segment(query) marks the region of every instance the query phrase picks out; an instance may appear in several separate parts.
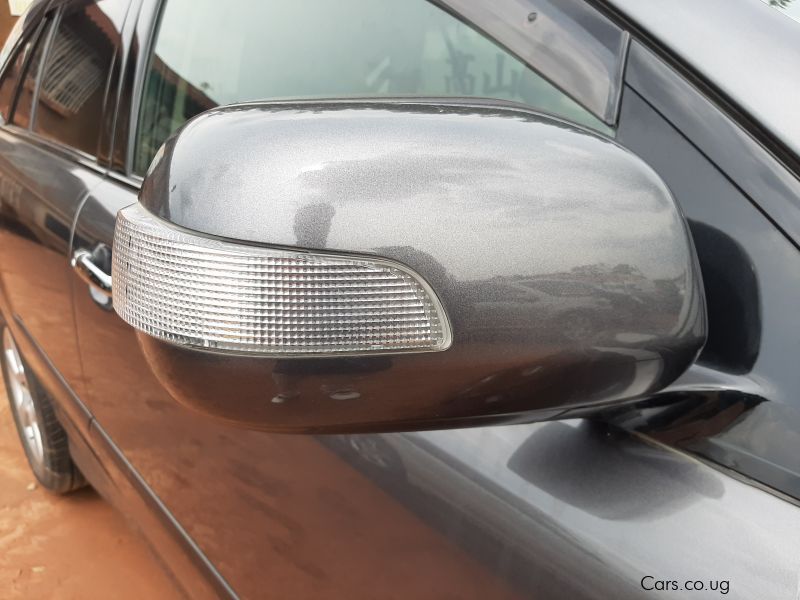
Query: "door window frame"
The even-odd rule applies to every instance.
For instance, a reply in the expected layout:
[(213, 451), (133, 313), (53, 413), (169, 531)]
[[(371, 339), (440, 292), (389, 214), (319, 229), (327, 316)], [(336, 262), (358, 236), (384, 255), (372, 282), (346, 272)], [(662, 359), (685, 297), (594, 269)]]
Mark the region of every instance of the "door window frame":
[[(28, 42), (32, 35), (46, 35), (46, 39), (36, 41), (45, 44), (36, 78), (31, 110), (28, 126), (23, 128), (11, 122), (18, 101), (21, 84), (25, 77), (32, 54), (26, 57), (21, 76), (15, 85), (12, 107), (9, 111), (8, 120), (0, 120), (0, 129), (21, 138), (65, 159), (104, 174), (107, 174), (107, 162), (101, 154), (102, 140), (112, 132), (105, 131), (106, 120), (102, 115), (97, 141), (98, 152), (94, 155), (54, 139), (45, 137), (34, 131), (41, 81), (49, 57), (53, 39), (56, 33), (64, 11), (68, 9), (71, 3), (67, 0), (58, 2), (44, 2), (38, 5), (34, 5), (30, 11), (20, 18), (25, 20), (14, 46), (8, 53), (6, 63), (0, 66), (0, 78), (5, 75), (20, 47)], [(110, 110), (116, 111), (119, 101), (119, 81), (113, 81), (114, 77), (121, 81), (121, 70), (114, 69), (125, 44), (125, 37), (120, 35), (121, 41), (115, 50), (104, 84), (103, 114)], [(132, 9), (139, 0), (126, 0), (128, 4), (127, 15), (122, 29), (128, 24)], [(108, 103), (115, 82), (117, 95)], [(115, 117), (110, 122), (112, 128), (116, 121)], [(40, 31), (46, 27), (47, 31)]]

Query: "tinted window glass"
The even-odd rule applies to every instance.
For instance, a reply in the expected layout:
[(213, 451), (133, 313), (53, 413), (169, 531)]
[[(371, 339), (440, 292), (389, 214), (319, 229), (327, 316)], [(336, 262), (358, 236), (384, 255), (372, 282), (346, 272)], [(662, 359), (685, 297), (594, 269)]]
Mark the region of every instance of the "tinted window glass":
[(14, 49), (18, 41), (22, 36), (26, 20), (21, 18), (16, 20), (5, 42), (0, 50), (0, 65), (4, 65), (9, 56)]
[(40, 88), (33, 130), (46, 137), (93, 155), (96, 153), (102, 119), (104, 94), (117, 42), (116, 31), (107, 13), (119, 4), (119, 0), (101, 0), (96, 3), (80, 3), (69, 6), (59, 22), (48, 53)]
[(604, 128), (597, 119), (489, 39), (426, 0), (350, 0), (302, 2), (231, 0), (222, 7), (217, 0), (167, 0), (160, 22), (141, 107), (135, 170), (142, 174), (161, 143), (190, 117), (218, 105), (261, 99), (366, 96), (462, 96), (500, 98), (525, 103), (593, 127)]
[(25, 44), (20, 46), (12, 57), (0, 83), (0, 112), (4, 120), (8, 120), (17, 87), (25, 62), (26, 57), (30, 50), (33, 42), (29, 41)]
[(49, 24), (49, 18), (47, 23), (41, 30), (35, 48), (27, 66), (23, 82), (19, 90), (15, 108), (10, 121), (24, 128), (28, 128), (30, 121), (31, 110), (35, 88), (43, 53), (46, 46), (47, 33)]

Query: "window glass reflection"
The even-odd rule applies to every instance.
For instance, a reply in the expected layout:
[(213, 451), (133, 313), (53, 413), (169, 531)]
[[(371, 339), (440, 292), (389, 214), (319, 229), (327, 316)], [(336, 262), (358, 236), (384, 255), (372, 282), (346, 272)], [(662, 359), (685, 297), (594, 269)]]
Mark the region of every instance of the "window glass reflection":
[(19, 47), (16, 52), (4, 74), (0, 87), (0, 113), (4, 120), (8, 120), (18, 83), (24, 67), (26, 57), (30, 50), (32, 43), (29, 39), (27, 43)]
[(46, 25), (42, 30), (26, 70), (24, 79), (18, 93), (18, 97), (12, 120), (13, 123), (27, 129), (30, 123), (30, 118), (34, 92), (47, 36), (48, 28)]
[(585, 110), (492, 41), (426, 0), (349, 0), (287, 3), (270, 0), (254, 3), (237, 0), (221, 5), (213, 0), (168, 0), (163, 12), (146, 82), (140, 117), (135, 170), (142, 174), (161, 143), (190, 117), (216, 106), (244, 101), (289, 98), (323, 98), (401, 96), (457, 96), (498, 98), (524, 103), (598, 129), (608, 129)]
[(33, 129), (39, 134), (92, 155), (96, 153), (97, 149), (106, 84), (117, 42), (117, 31), (103, 6), (120, 0), (102, 0), (97, 4), (73, 5), (63, 16), (59, 23), (49, 51), (39, 93), (37, 110)]

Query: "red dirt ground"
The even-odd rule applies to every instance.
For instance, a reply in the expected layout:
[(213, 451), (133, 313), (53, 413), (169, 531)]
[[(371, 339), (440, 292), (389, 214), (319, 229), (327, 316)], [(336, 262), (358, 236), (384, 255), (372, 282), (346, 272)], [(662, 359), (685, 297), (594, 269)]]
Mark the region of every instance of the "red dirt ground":
[(3, 387), (0, 382), (0, 508), (0, 598), (11, 600), (16, 598), (33, 599), (171, 599), (182, 597), (151, 553), (146, 543), (127, 524), (122, 516), (90, 489), (85, 489), (67, 496), (54, 496), (36, 484), (19, 442)]

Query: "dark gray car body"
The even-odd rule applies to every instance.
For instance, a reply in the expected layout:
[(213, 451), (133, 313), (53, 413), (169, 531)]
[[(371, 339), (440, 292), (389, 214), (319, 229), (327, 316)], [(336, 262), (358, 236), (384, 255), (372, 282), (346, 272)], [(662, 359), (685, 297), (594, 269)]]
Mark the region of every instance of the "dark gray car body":
[[(489, 13), (479, 2), (442, 2), (524, 58), (526, 17), (533, 10), (548, 26), (532, 48), (560, 35), (571, 52), (539, 58), (529, 49), (531, 63), (616, 130), (616, 142), (644, 159), (671, 189), (688, 219), (704, 280), (709, 322), (708, 344), (693, 366), (667, 390), (591, 420), (381, 434), (287, 435), (240, 429), (180, 407), (152, 370), (134, 330), (90, 298), (86, 285), (70, 272), (68, 258), (74, 249), (111, 243), (116, 212), (135, 201), (141, 181), (129, 172), (138, 93), (158, 3), (137, 0), (110, 20), (118, 33), (118, 64), (105, 97), (100, 159), (95, 161), (11, 124), (0, 128), (0, 200), (4, 209), (0, 305), (21, 349), (57, 403), (77, 463), (95, 487), (136, 521), (190, 597), (493, 597), (648, 598), (659, 581), (677, 582), (673, 596), (719, 596), (723, 581), (730, 597), (796, 598), (800, 568), (800, 452), (800, 371), (796, 367), (800, 322), (795, 317), (800, 301), (800, 219), (794, 73), (781, 58), (800, 53), (796, 23), (753, 0), (728, 11), (714, 1), (672, 3), (673, 22), (653, 3), (500, 2)], [(736, 29), (771, 31), (757, 43), (742, 43)], [(33, 25), (50, 3), (40, 2), (27, 15)], [(781, 99), (765, 93), (777, 80), (787, 87)], [(748, 61), (730, 59), (745, 51)]]

